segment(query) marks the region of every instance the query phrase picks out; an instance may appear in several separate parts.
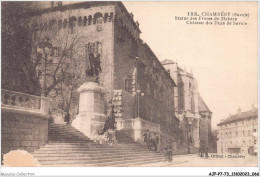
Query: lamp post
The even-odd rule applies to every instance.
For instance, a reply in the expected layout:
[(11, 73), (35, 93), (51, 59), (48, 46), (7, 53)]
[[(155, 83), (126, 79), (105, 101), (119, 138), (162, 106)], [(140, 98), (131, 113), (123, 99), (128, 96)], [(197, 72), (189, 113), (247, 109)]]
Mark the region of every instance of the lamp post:
[(140, 115), (140, 96), (143, 97), (144, 97), (144, 93), (141, 93), (141, 91), (139, 86), (138, 84), (136, 92), (134, 93), (137, 98), (137, 116), (139, 119)]
[(51, 43), (49, 42), (49, 38), (46, 38), (39, 44), (39, 48), (43, 50), (44, 58), (44, 80), (43, 89), (43, 93), (42, 93), (46, 98), (47, 96), (47, 91), (46, 89), (47, 87), (46, 84), (47, 86), (46, 81), (47, 83), (46, 79), (47, 65), (48, 55), (46, 51), (46, 50), (50, 49), (49, 50), (53, 48)]

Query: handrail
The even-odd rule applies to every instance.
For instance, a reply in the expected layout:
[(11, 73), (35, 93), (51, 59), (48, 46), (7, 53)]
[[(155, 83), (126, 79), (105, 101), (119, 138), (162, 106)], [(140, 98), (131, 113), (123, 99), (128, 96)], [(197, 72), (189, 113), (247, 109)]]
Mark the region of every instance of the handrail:
[(134, 129), (138, 128), (138, 124), (137, 121), (141, 121), (139, 122), (144, 125), (141, 126), (143, 127), (147, 126), (150, 127), (150, 129), (154, 129), (157, 133), (157, 130), (159, 133), (160, 129), (160, 125), (158, 124), (153, 123), (140, 118), (135, 118), (137, 119), (116, 119), (117, 125), (117, 127), (119, 130), (124, 129)]
[(38, 113), (48, 114), (49, 110), (49, 105), (48, 98), (46, 97), (42, 97), (28, 94), (19, 92), (2, 89), (1, 90), (1, 107), (3, 108), (16, 110), (27, 111), (40, 112)]
[(25, 93), (13, 91), (4, 89), (1, 89), (1, 91), (10, 92), (12, 93), (25, 95), (30, 96), (41, 98), (41, 96), (38, 96)]

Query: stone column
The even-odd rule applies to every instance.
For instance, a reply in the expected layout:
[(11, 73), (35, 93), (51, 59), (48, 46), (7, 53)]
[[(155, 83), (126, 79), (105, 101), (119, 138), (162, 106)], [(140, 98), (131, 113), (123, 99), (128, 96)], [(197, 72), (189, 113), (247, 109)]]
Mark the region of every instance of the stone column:
[(45, 97), (42, 96), (41, 99), (41, 105), (40, 112), (47, 115), (49, 114), (49, 98)]
[(199, 118), (195, 118), (193, 124), (193, 133), (194, 147), (199, 148), (200, 147), (200, 143), (199, 130), (199, 120), (200, 122)]
[(142, 132), (142, 122), (140, 118), (135, 118), (134, 121), (135, 121), (134, 126), (134, 138), (135, 142), (140, 142), (138, 143), (144, 144), (143, 140), (142, 137), (143, 139)]
[(72, 123), (73, 128), (74, 127), (81, 132), (91, 139), (96, 139), (98, 136), (98, 131), (102, 129), (104, 125), (105, 121), (104, 108), (104, 89), (103, 89), (95, 82), (86, 82), (78, 88), (79, 98), (79, 113), (76, 118)]

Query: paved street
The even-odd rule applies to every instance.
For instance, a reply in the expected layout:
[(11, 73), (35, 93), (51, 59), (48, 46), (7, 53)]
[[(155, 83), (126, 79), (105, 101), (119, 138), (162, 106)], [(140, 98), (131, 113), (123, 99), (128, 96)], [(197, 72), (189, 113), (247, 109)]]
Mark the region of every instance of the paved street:
[[(228, 158), (227, 156), (222, 158), (213, 158), (211, 157), (207, 158), (203, 158), (199, 157), (196, 155), (181, 155), (177, 156), (173, 156), (173, 160), (172, 163), (163, 162), (159, 163), (156, 163), (148, 165), (142, 165), (145, 166), (154, 166), (163, 167), (167, 166), (172, 167), (245, 167), (253, 167), (257, 166), (257, 157), (255, 156), (247, 156), (244, 158)], [(213, 155), (215, 154), (209, 154), (209, 156)]]

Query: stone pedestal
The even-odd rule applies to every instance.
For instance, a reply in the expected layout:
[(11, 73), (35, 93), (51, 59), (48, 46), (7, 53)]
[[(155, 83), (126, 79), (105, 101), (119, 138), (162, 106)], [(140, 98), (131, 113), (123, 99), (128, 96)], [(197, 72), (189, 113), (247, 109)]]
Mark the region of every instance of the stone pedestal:
[(87, 136), (92, 140), (97, 138), (98, 136), (98, 131), (102, 129), (104, 125), (105, 121), (104, 108), (104, 91), (101, 87), (100, 88), (96, 82), (86, 82), (78, 88), (79, 96), (79, 113), (76, 118), (72, 123), (72, 126)]

